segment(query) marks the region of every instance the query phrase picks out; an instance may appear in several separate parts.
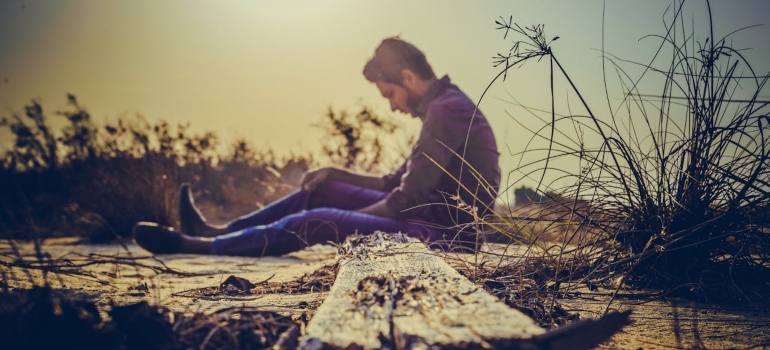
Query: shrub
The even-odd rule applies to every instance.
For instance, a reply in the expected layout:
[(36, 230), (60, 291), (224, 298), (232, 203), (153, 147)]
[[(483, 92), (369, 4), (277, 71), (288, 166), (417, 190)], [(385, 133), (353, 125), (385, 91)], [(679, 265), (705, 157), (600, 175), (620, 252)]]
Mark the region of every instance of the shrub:
[[(129, 234), (134, 222), (145, 220), (173, 226), (177, 221), (176, 204), (177, 186), (183, 182), (190, 182), (203, 199), (207, 212), (216, 216), (224, 211), (242, 213), (253, 210), (261, 203), (275, 199), (290, 191), (296, 183), (287, 183), (281, 179), (283, 167), (292, 172), (293, 182), (298, 181), (297, 168), (307, 168), (307, 160), (300, 158), (277, 159), (269, 152), (257, 152), (243, 140), (236, 141), (227, 152), (219, 152), (219, 139), (211, 132), (196, 134), (189, 132), (189, 125), (172, 125), (164, 121), (151, 124), (139, 115), (132, 119), (123, 118), (100, 127), (94, 124), (88, 112), (73, 95), (67, 95), (69, 110), (56, 112), (68, 122), (57, 135), (51, 127), (40, 104), (34, 100), (25, 107), (25, 115), (5, 118), (0, 126), (6, 126), (15, 137), (14, 146), (3, 154), (0, 172), (0, 189), (4, 194), (0, 203), (0, 229), (8, 236), (18, 238), (61, 236), (88, 236), (102, 238)], [(239, 187), (238, 191), (222, 192), (233, 187)]]
[[(393, 145), (404, 145), (409, 146), (416, 141), (416, 135), (410, 133), (399, 127), (391, 115), (379, 115), (367, 107), (362, 107), (356, 114), (344, 110), (336, 112), (330, 107), (320, 122), (313, 124), (327, 135), (327, 140), (322, 146), (322, 151), (328, 162), (346, 168), (366, 172), (388, 172), (398, 167), (409, 152), (409, 148)], [(391, 144), (386, 149), (385, 144)]]
[(257, 151), (247, 140), (239, 139), (224, 148), (214, 132), (190, 133), (188, 124), (173, 125), (161, 120), (155, 123), (148, 122), (140, 115), (97, 126), (86, 109), (79, 103), (73, 94), (67, 96), (68, 109), (55, 113), (68, 123), (59, 131), (53, 130), (40, 104), (34, 100), (24, 107), (24, 117), (16, 114), (2, 120), (0, 127), (7, 127), (15, 139), (13, 147), (2, 154), (0, 172), (0, 230), (10, 238), (40, 238), (56, 236), (84, 236), (100, 240), (120, 235), (127, 236), (136, 221), (151, 221), (170, 226), (177, 224), (177, 187), (184, 182), (190, 182), (203, 212), (213, 222), (223, 222), (262, 207), (297, 188), (302, 175), (309, 167), (330, 163), (358, 170), (369, 171), (389, 168), (394, 155), (383, 152), (383, 141), (397, 134), (397, 125), (389, 119), (376, 115), (366, 106), (357, 114), (329, 112), (316, 126), (328, 134), (327, 143), (322, 145), (328, 159), (318, 160), (309, 155), (295, 155), (276, 157), (272, 150)]

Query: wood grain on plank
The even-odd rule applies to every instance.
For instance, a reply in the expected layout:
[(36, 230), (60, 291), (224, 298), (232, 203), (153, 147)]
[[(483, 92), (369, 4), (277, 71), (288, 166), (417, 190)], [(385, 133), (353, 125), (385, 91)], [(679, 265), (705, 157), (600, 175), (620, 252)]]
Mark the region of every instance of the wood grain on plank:
[(338, 275), (330, 293), (309, 324), (301, 346), (306, 349), (325, 348), (361, 348), (365, 349), (386, 348), (475, 348), (531, 346), (533, 338), (546, 332), (524, 314), (505, 305), (461, 275), (417, 240), (400, 234), (376, 234), (349, 238), (340, 250)]

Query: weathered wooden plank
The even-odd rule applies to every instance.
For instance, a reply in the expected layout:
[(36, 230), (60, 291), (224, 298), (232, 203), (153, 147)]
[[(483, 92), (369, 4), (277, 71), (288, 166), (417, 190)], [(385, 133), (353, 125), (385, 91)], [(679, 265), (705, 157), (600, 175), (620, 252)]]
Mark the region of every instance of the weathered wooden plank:
[(309, 324), (302, 342), (303, 349), (332, 348), (452, 348), (531, 347), (535, 338), (546, 331), (524, 314), (508, 307), (461, 275), (417, 240), (405, 236), (377, 233), (373, 235), (350, 238), (341, 248), (337, 278), (328, 296)]

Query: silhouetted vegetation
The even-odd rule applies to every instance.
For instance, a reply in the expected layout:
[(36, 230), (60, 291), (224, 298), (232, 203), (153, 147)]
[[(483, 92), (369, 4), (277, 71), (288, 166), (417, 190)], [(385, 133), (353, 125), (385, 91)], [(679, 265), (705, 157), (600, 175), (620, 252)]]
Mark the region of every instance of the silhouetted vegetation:
[(0, 126), (8, 129), (14, 137), (13, 147), (1, 154), (0, 181), (0, 229), (5, 237), (22, 238), (40, 238), (62, 236), (84, 236), (99, 240), (121, 235), (128, 235), (133, 224), (145, 220), (172, 226), (177, 222), (176, 199), (178, 185), (183, 182), (190, 182), (200, 199), (205, 213), (221, 219), (234, 217), (256, 209), (286, 194), (295, 188), (302, 173), (321, 162), (364, 170), (373, 170), (383, 166), (387, 157), (381, 152), (383, 132), (391, 136), (396, 131), (396, 124), (373, 113), (367, 107), (355, 115), (330, 110), (317, 126), (330, 135), (322, 146), (329, 159), (318, 160), (309, 155), (278, 157), (270, 150), (256, 150), (247, 140), (241, 139), (224, 146), (213, 132), (194, 133), (189, 130), (189, 124), (172, 125), (165, 121), (149, 122), (139, 115), (133, 118), (120, 118), (116, 122), (97, 125), (74, 95), (67, 95), (67, 110), (55, 112), (53, 118), (64, 118), (66, 125), (59, 130), (53, 130), (51, 121), (38, 101), (33, 100), (25, 107), (23, 115), (14, 114), (2, 120)]
[(369, 107), (363, 107), (356, 113), (351, 113), (343, 110), (336, 113), (330, 108), (319, 123), (315, 124), (327, 137), (325, 144), (321, 145), (322, 150), (331, 163), (345, 168), (364, 172), (387, 173), (398, 167), (408, 154), (409, 148), (416, 140), (417, 136), (401, 129), (393, 118), (376, 114)]

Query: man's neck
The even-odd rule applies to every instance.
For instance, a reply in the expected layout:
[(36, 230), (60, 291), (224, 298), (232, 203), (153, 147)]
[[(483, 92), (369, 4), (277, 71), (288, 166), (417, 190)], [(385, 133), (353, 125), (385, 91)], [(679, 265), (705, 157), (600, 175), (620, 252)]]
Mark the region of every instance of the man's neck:
[(424, 84), (424, 88), (421, 95), (419, 99), (414, 106), (413, 111), (413, 115), (422, 119), (424, 116), (430, 103), (442, 90), (441, 79), (434, 78), (427, 80), (423, 80)]
[(438, 79), (436, 78), (429, 78), (431, 79), (423, 80), (418, 80), (414, 85), (412, 88), (415, 93), (422, 98), (423, 98), (425, 94), (428, 90)]

